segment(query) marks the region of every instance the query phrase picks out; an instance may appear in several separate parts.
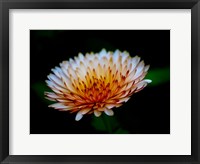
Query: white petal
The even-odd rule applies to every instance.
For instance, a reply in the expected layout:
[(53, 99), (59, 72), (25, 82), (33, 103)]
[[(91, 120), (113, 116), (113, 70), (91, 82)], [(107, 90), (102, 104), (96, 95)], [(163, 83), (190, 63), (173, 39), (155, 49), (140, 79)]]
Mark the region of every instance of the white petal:
[(142, 80), (148, 83), (151, 83), (153, 81), (149, 79), (144, 79), (146, 80)]
[(118, 103), (126, 102), (131, 98), (129, 97), (124, 97), (126, 98), (121, 98)]
[(71, 75), (73, 79), (75, 79), (76, 81), (77, 77), (77, 76), (73, 68), (71, 67), (69, 67), (68, 70), (69, 75)]
[(106, 108), (110, 109), (116, 106), (114, 105), (116, 104), (106, 104)]
[(60, 94), (63, 95), (63, 92), (58, 90), (57, 88), (53, 87), (51, 87), (51, 90), (55, 92), (56, 94)]
[(58, 98), (57, 101), (61, 103), (72, 103), (72, 100), (71, 100), (64, 98)]
[(70, 57), (69, 62), (72, 66), (73, 65), (75, 64), (74, 60), (71, 58)]
[(120, 51), (118, 50), (116, 50), (113, 55), (113, 63), (117, 63), (119, 57)]
[(47, 99), (51, 101), (57, 101), (55, 99), (47, 97), (44, 97)]
[(109, 109), (105, 109), (104, 113), (105, 111), (105, 115), (106, 114), (109, 116), (113, 116), (114, 114), (113, 110)]
[(122, 55), (122, 61), (123, 65), (126, 59), (127, 59), (129, 55), (125, 52), (123, 52)]
[(98, 78), (100, 78), (100, 77), (103, 73), (102, 68), (100, 63), (98, 63), (98, 65), (96, 69)]
[(65, 92), (66, 89), (60, 86), (56, 83), (49, 80), (46, 80), (47, 85), (53, 90), (54, 90), (54, 88), (59, 91), (59, 94), (61, 90), (62, 92), (64, 90)]
[(136, 85), (137, 89), (137, 90), (141, 88), (146, 86), (148, 82), (147, 82), (144, 80), (140, 82)]
[(61, 78), (60, 72), (62, 72), (60, 68), (58, 67), (54, 67), (56, 68), (52, 69), (52, 71), (57, 77)]
[(144, 71), (147, 72), (149, 70), (150, 66), (151, 65), (147, 65), (147, 67), (146, 65)]
[(135, 74), (134, 79), (138, 78), (143, 72), (144, 64), (144, 63), (145, 62), (141, 61), (138, 66)]
[(79, 53), (78, 56), (80, 60), (80, 61), (84, 61), (84, 55), (81, 53)]
[(139, 71), (143, 70), (143, 69), (145, 65), (144, 66), (144, 61), (141, 61), (137, 67), (138, 72)]
[(72, 108), (73, 107), (69, 108), (57, 109), (60, 111), (68, 111), (72, 109)]
[(60, 63), (61, 68), (62, 67), (65, 67), (68, 63), (68, 61), (64, 61)]
[(100, 111), (96, 110), (94, 110), (94, 114), (97, 118), (98, 117), (102, 114)]
[[(94, 70), (95, 69), (96, 69), (99, 63), (98, 57), (95, 56), (92, 62)], [(94, 56), (94, 55), (93, 54), (93, 56)]]
[(138, 64), (140, 60), (140, 57), (136, 56), (133, 58), (132, 59), (132, 67), (130, 71), (130, 72), (134, 70)]
[(136, 71), (135, 68), (128, 76), (126, 79), (126, 83), (134, 80), (135, 75)]
[(68, 77), (69, 77), (68, 69), (69, 67), (69, 63), (64, 61), (64, 63), (63, 61), (60, 65), (63, 73)]
[(90, 108), (84, 108), (86, 109), (82, 109), (81, 112), (83, 115), (87, 113), (92, 109)]
[(56, 99), (61, 97), (52, 92), (45, 92), (45, 96), (46, 95), (51, 98)]
[(104, 110), (108, 108), (105, 107), (103, 107), (101, 108), (96, 109), (99, 111), (106, 111)]
[[(94, 55), (87, 53), (86, 53), (85, 57), (86, 57), (88, 61), (93, 60), (94, 59)], [(84, 61), (85, 61), (85, 60), (84, 59)]]
[(127, 86), (126, 84), (126, 90), (128, 90), (133, 87), (133, 82), (129, 82)]
[(57, 103), (49, 105), (49, 107), (54, 107), (52, 108), (59, 109), (66, 108), (68, 107), (61, 103)]
[(101, 58), (105, 56), (107, 57), (107, 53), (105, 49), (102, 49), (99, 53), (99, 54)]
[(49, 76), (48, 74), (48, 79), (56, 83), (61, 86), (63, 86), (63, 84), (61, 80), (62, 79), (60, 79), (56, 76), (54, 74), (50, 74)]
[(79, 68), (76, 69), (76, 73), (79, 78), (80, 76), (81, 81), (82, 80), (84, 79), (86, 74), (86, 70), (84, 69), (80, 69), (80, 65)]
[(77, 121), (79, 121), (83, 116), (84, 115), (80, 112), (82, 111), (79, 111), (76, 116), (75, 119)]
[(69, 83), (71, 83), (70, 77), (65, 74), (63, 70), (60, 74), (61, 74), (61, 78), (64, 82), (68, 84)]

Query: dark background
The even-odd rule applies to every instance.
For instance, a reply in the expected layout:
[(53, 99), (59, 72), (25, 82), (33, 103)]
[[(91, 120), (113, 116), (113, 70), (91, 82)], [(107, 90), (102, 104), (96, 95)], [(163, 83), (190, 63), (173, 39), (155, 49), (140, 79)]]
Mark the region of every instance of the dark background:
[[(30, 30), (30, 134), (93, 134), (108, 133), (103, 126), (100, 120), (105, 117), (110, 122), (114, 130), (112, 133), (153, 134), (170, 134), (170, 83), (169, 78), (170, 56), (170, 30)], [(79, 122), (75, 121), (75, 114), (71, 114), (67, 112), (61, 112), (52, 108), (48, 108), (48, 104), (54, 103), (44, 99), (44, 91), (48, 91), (45, 82), (52, 69), (64, 60), (68, 60), (70, 57), (77, 56), (79, 52), (85, 53), (93, 51), (94, 52), (99, 52), (103, 47), (108, 51), (113, 51), (117, 49), (123, 51), (125, 50), (129, 52), (132, 57), (136, 55), (140, 56), (143, 61), (144, 59), (145, 64), (150, 64), (149, 75), (148, 77), (154, 81), (141, 91), (133, 95), (129, 101), (119, 108), (114, 109), (115, 114), (113, 118), (104, 115), (100, 118), (96, 118), (92, 115), (85, 115)]]

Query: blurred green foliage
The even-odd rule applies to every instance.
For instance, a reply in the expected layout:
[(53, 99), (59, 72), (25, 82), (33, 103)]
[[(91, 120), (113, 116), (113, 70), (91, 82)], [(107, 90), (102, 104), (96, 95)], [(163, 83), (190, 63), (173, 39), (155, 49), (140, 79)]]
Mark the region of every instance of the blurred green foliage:
[(35, 92), (39, 98), (45, 102), (45, 103), (49, 105), (53, 103), (52, 102), (46, 99), (45, 100), (44, 92), (51, 92), (51, 89), (44, 83), (46, 82), (37, 82), (39, 83), (34, 83), (31, 87)]
[(152, 81), (152, 83), (148, 86), (156, 86), (170, 81), (170, 69), (168, 68), (164, 68), (162, 69), (154, 69), (152, 70), (150, 69), (146, 77), (144, 78), (147, 79), (151, 79)]
[(123, 129), (120, 125), (120, 124), (116, 118), (114, 117), (116, 116), (108, 116), (104, 113), (101, 113), (103, 114), (99, 117), (97, 117), (93, 116), (92, 121), (92, 125), (96, 130), (107, 133), (114, 134), (128, 134), (128, 131)]

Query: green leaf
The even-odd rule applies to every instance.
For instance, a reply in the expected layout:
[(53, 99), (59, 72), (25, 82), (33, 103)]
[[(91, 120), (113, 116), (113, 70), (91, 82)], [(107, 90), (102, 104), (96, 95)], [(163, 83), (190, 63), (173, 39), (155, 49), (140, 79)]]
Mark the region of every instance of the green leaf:
[(46, 99), (45, 98), (44, 92), (49, 91), (51, 92), (51, 89), (49, 88), (48, 87), (45, 83), (44, 81), (44, 83), (40, 82), (36, 83), (34, 83), (31, 87), (35, 92), (39, 98), (45, 102), (45, 103), (49, 105), (49, 104), (53, 104), (51, 103), (53, 102)]
[(170, 80), (170, 69), (168, 68), (165, 68), (161, 69), (154, 69), (152, 70), (150, 69), (146, 77), (144, 78), (147, 79), (151, 79), (152, 81), (152, 83), (148, 86), (154, 86), (159, 85), (163, 83), (169, 82)]

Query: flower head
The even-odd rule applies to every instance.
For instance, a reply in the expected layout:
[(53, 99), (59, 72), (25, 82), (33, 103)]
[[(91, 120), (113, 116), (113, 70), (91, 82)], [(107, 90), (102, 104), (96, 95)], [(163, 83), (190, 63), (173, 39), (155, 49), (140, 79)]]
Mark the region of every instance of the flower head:
[(99, 53), (94, 54), (92, 53), (88, 53), (84, 56), (83, 54), (79, 53), (79, 55), (73, 59), (69, 59), (69, 61), (64, 61), (60, 63), (60, 67), (55, 67), (50, 75), (48, 75), (48, 80), (46, 80), (47, 85), (51, 88), (53, 92), (45, 92), (46, 98), (52, 101), (56, 101), (56, 103), (49, 106), (62, 111), (68, 111), (72, 113), (77, 112), (75, 120), (80, 120), (85, 114), (89, 114), (94, 113), (94, 115), (98, 117), (104, 112), (111, 117), (114, 113), (112, 108), (121, 106), (123, 102), (127, 102), (133, 94), (143, 89), (152, 80), (144, 79), (146, 75), (150, 65), (145, 66), (144, 62), (140, 61), (140, 57), (136, 56), (132, 58), (128, 52), (120, 52), (118, 49), (114, 52), (108, 52), (104, 49)]

